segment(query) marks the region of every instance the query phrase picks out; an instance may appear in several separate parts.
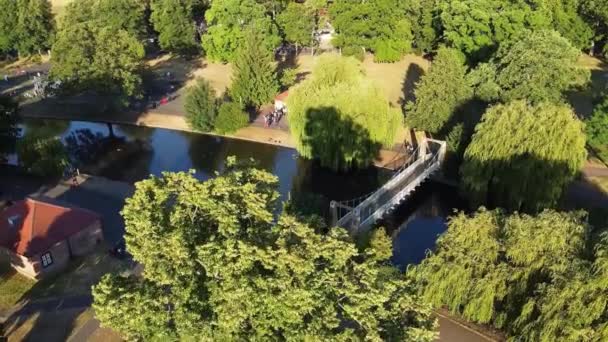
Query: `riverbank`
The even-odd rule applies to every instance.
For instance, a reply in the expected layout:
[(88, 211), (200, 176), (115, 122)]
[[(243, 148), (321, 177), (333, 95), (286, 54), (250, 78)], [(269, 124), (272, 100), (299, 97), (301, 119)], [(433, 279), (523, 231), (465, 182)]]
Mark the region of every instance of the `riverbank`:
[[(157, 111), (150, 111), (140, 114), (133, 112), (129, 112), (118, 115), (113, 115), (89, 113), (84, 117), (80, 112), (64, 111), (59, 114), (52, 112), (34, 110), (35, 107), (26, 106), (22, 111), (21, 115), (26, 118), (84, 121), (103, 123), (127, 125), (174, 130), (242, 140), (284, 147), (286, 148), (295, 149), (296, 144), (293, 138), (288, 131), (282, 129), (261, 127), (254, 123), (246, 127), (241, 129), (234, 134), (223, 135), (212, 132), (207, 132), (203, 133), (194, 130), (189, 127), (184, 115), (177, 115), (164, 113)], [(396, 145), (391, 149), (381, 149), (374, 163), (376, 167), (392, 169), (395, 161), (404, 158), (403, 150), (400, 145)]]

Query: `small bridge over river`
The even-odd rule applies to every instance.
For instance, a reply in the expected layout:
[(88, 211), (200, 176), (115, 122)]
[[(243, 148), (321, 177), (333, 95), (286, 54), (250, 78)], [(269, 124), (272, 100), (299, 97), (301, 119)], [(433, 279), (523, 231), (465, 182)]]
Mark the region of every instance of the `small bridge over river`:
[(413, 191), (427, 179), (440, 169), (444, 159), (447, 147), (445, 141), (426, 139), (420, 142), (418, 146), (395, 173), (388, 182), (374, 192), (370, 194), (346, 201), (332, 201), (330, 205), (332, 217), (332, 226), (338, 226), (346, 228), (353, 235), (369, 230), (373, 224), (400, 203), (406, 200)]

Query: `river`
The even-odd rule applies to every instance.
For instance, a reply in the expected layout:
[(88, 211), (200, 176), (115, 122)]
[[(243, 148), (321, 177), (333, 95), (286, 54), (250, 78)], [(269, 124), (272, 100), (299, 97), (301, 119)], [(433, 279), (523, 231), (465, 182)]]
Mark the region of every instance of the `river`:
[[(235, 156), (239, 159), (255, 159), (261, 167), (278, 176), (281, 199), (285, 200), (298, 194), (313, 195), (326, 209), (330, 200), (346, 200), (372, 192), (387, 180), (391, 172), (372, 167), (347, 173), (337, 173), (321, 167), (316, 163), (300, 157), (295, 150), (278, 146), (164, 129), (131, 126), (113, 125), (114, 136), (130, 141), (137, 139), (146, 142), (147, 149), (133, 157), (96, 174), (110, 179), (133, 183), (152, 175), (160, 176), (164, 171), (181, 171), (196, 170), (195, 176), (202, 180), (212, 177), (216, 171), (221, 171), (228, 156)], [(411, 263), (418, 263), (423, 259), (427, 250), (434, 247), (437, 236), (446, 229), (444, 218), (455, 208), (464, 208), (464, 202), (458, 195), (455, 188), (428, 181), (407, 201), (381, 222), (394, 238), (394, 250), (393, 263), (402, 268)], [(22, 125), (24, 134), (33, 133), (60, 136), (64, 142), (76, 132), (87, 132), (88, 136), (106, 137), (110, 134), (106, 124), (77, 121), (64, 121), (27, 119)]]

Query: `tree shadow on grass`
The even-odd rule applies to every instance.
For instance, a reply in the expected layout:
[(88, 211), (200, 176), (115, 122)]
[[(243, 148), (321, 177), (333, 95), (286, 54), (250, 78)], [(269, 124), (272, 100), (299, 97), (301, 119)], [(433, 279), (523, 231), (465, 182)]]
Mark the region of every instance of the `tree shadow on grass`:
[(420, 80), (424, 76), (425, 72), (419, 65), (415, 63), (411, 63), (408, 67), (405, 77), (402, 83), (402, 96), (399, 101), (402, 107), (409, 102), (415, 101), (415, 96), (414, 92), (416, 85)]
[(338, 171), (345, 171), (353, 168), (368, 167), (379, 155), (381, 144), (372, 140), (368, 131), (350, 118), (342, 116), (335, 107), (320, 107), (308, 109), (306, 115), (306, 122), (302, 144), (306, 148), (310, 150), (310, 154), (319, 161), (321, 165)]

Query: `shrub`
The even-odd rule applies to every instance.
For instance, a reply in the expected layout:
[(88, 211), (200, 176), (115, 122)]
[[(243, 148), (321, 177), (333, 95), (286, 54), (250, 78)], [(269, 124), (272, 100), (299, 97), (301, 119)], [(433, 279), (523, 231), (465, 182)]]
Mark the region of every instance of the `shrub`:
[(364, 61), (365, 55), (364, 50), (360, 47), (352, 46), (343, 47), (341, 51), (343, 56), (351, 56), (355, 58), (360, 61)]
[(296, 83), (298, 73), (297, 69), (293, 68), (286, 68), (281, 71), (280, 78), (280, 82), (281, 86), (285, 89), (288, 88)]
[(203, 132), (211, 131), (217, 114), (217, 102), (214, 89), (211, 86), (209, 82), (203, 79), (198, 79), (196, 84), (189, 89), (186, 96), (184, 105), (187, 115), (187, 119), (188, 123), (192, 129)]
[(244, 127), (248, 125), (249, 121), (248, 115), (244, 112), (242, 108), (238, 103), (234, 102), (226, 102), (221, 104), (217, 117), (215, 121), (215, 131), (220, 134), (230, 134), (235, 132), (239, 129)]
[(374, 61), (378, 63), (390, 63), (397, 62), (401, 59), (402, 53), (399, 45), (392, 41), (387, 41), (383, 40), (376, 44), (376, 48), (374, 52)]

